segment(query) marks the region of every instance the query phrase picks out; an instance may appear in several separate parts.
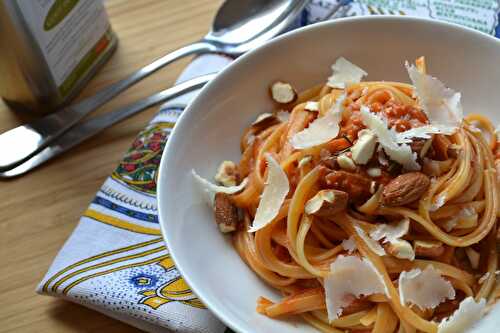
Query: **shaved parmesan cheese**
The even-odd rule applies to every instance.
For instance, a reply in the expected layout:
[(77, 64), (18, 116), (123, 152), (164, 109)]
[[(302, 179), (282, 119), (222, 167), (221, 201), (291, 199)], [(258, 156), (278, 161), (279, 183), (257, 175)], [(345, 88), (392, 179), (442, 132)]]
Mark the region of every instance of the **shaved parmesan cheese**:
[(397, 222), (386, 224), (380, 224), (375, 227), (370, 233), (370, 237), (377, 241), (381, 240), (385, 243), (394, 241), (402, 237), (409, 232), (409, 219), (405, 218)]
[(314, 101), (308, 101), (305, 106), (304, 109), (308, 111), (316, 112), (319, 111), (319, 103)]
[(255, 120), (252, 124), (252, 125), (256, 125), (264, 121), (268, 120), (275, 117), (274, 116), (272, 113), (261, 113), (263, 114), (259, 114)]
[(388, 294), (384, 281), (378, 272), (369, 260), (365, 258), (362, 259), (356, 256), (345, 256), (341, 255), (331, 264), (329, 275), (325, 278), (324, 283), (326, 302), (328, 317), (330, 322), (336, 319), (342, 314), (343, 308), (349, 305), (352, 297), (366, 296), (374, 294)]
[(478, 219), (478, 213), (473, 208), (469, 207), (463, 207), (459, 212), (459, 213), (453, 216), (444, 222), (442, 226), (448, 232), (454, 229), (458, 229), (471, 228), (477, 225)]
[(342, 114), (343, 109), (342, 104), (345, 98), (345, 94), (337, 99), (336, 105), (322, 117), (318, 118), (309, 125), (309, 127), (294, 135), (290, 141), (292, 145), (295, 149), (303, 149), (313, 147), (327, 142), (337, 137), (340, 129), (339, 124)]
[(476, 251), (472, 248), (471, 247), (467, 247), (466, 249), (465, 247), (465, 252), (471, 264), (471, 266), (473, 269), (477, 269), (479, 265), (480, 257), (480, 253)]
[(461, 94), (447, 87), (440, 81), (436, 78), (420, 72), (415, 66), (406, 63), (406, 67), (411, 80), (415, 88), (415, 92), (431, 124), (437, 125), (437, 124), (450, 127), (457, 127), (461, 124), (463, 117), (462, 107), (460, 102)]
[(417, 154), (412, 151), (410, 146), (405, 143), (401, 144), (398, 144), (398, 139), (397, 132), (389, 128), (386, 121), (375, 114), (370, 112), (369, 108), (365, 106), (362, 106), (360, 112), (363, 123), (377, 136), (378, 141), (389, 158), (401, 164), (407, 170), (420, 170), (420, 165), (416, 162)]
[(382, 174), (382, 172), (380, 168), (368, 168), (367, 171), (367, 173), (370, 177), (375, 178), (380, 177)]
[(298, 168), (301, 168), (308, 164), (310, 161), (311, 163), (312, 157), (310, 156), (306, 156), (302, 158), (298, 163)]
[(477, 304), (473, 297), (469, 296), (463, 300), (460, 304), (458, 309), (449, 317), (445, 319), (439, 324), (438, 329), (438, 333), (459, 333), (464, 332), (473, 326), (477, 321), (483, 317), (485, 310), (486, 302), (484, 298), (479, 299), (481, 300)]
[(255, 216), (252, 227), (247, 231), (254, 232), (264, 227), (272, 221), (277, 216), (282, 205), (289, 191), (289, 182), (286, 174), (276, 160), (270, 155), (266, 156), (268, 167), (268, 173), (266, 182)]
[(367, 235), (363, 229), (359, 226), (354, 224), (354, 228), (356, 232), (363, 240), (372, 251), (376, 254), (380, 256), (382, 256), (386, 254), (384, 248), (376, 241)]
[(206, 195), (207, 202), (212, 206), (216, 192), (217, 193), (234, 194), (243, 190), (248, 183), (248, 179), (246, 177), (238, 186), (222, 186), (216, 185), (198, 175), (193, 168), (192, 170), (192, 174), (194, 178), (200, 186), (202, 190)]
[(413, 249), (410, 243), (400, 238), (407, 234), (409, 230), (409, 219), (405, 218), (397, 222), (386, 224), (380, 224), (375, 227), (370, 233), (370, 237), (378, 241), (383, 239), (383, 243), (390, 243), (389, 247), (386, 248), (388, 253), (398, 258), (403, 259), (414, 260), (415, 254)]
[(411, 143), (413, 138), (418, 138), (427, 139), (431, 138), (431, 134), (438, 134), (451, 135), (456, 131), (456, 127), (445, 126), (439, 125), (424, 125), (424, 126), (412, 128), (412, 129), (399, 133), (397, 133), (397, 143)]
[(290, 113), (285, 111), (279, 111), (276, 113), (276, 117), (277, 117), (279, 121), (284, 122), (288, 122), (288, 121), (290, 117)]
[(432, 201), (432, 203), (430, 207), (429, 208), (430, 211), (433, 212), (437, 210), (445, 204), (445, 196), (441, 193), (440, 192)]
[(353, 236), (350, 236), (349, 238), (342, 241), (341, 244), (344, 250), (348, 251), (349, 254), (353, 253), (357, 248)]
[(487, 272), (479, 278), (478, 283), (478, 284), (482, 284), (489, 278), (490, 274), (490, 272)]
[(412, 246), (408, 241), (401, 239), (397, 239), (392, 241), (391, 241), (388, 247), (387, 248), (387, 252), (397, 258), (402, 259), (406, 259), (412, 261), (415, 259), (415, 251), (414, 251)]
[(334, 88), (344, 89), (346, 85), (355, 83), (359, 83), (364, 76), (368, 75), (364, 70), (353, 64), (344, 58), (340, 56), (332, 66), (332, 75), (328, 79), (327, 85)]
[(455, 291), (451, 283), (443, 278), (441, 276), (439, 272), (431, 266), (427, 266), (423, 272), (419, 268), (408, 271), (404, 271), (400, 273), (399, 280), (399, 290), (400, 300), (402, 304), (413, 303), (421, 309), (432, 309), (448, 299), (453, 300), (455, 297)]

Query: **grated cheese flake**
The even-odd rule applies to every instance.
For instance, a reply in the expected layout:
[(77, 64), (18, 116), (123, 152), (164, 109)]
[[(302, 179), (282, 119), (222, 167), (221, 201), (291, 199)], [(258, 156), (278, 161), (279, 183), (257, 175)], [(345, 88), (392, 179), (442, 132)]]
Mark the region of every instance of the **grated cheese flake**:
[(395, 241), (403, 236), (408, 233), (409, 229), (409, 218), (405, 218), (399, 221), (386, 224), (378, 224), (370, 233), (370, 237), (378, 241), (383, 239), (383, 243), (391, 242)]
[(222, 186), (216, 185), (198, 175), (193, 168), (191, 172), (198, 184), (201, 190), (205, 193), (208, 204), (212, 206), (216, 192), (217, 193), (234, 194), (243, 190), (247, 186), (248, 180), (246, 177), (238, 186)]
[(263, 113), (259, 114), (252, 124), (252, 125), (256, 125), (264, 121), (275, 117), (274, 116), (272, 113), (266, 112), (267, 113)]
[(433, 266), (429, 265), (422, 272), (419, 268), (408, 271), (401, 272), (399, 278), (399, 290), (400, 300), (402, 304), (406, 304), (410, 303), (414, 304), (423, 310), (426, 309), (432, 309), (436, 307), (442, 302), (448, 299), (452, 301), (455, 297), (455, 291), (451, 283), (443, 278), (437, 270)]
[(267, 178), (253, 222), (252, 227), (249, 228), (248, 232), (254, 232), (266, 226), (277, 216), (282, 205), (290, 189), (289, 184), (288, 177), (279, 164), (269, 153), (266, 157), (268, 168), (268, 173)]
[(341, 121), (343, 108), (342, 104), (346, 96), (344, 95), (338, 98), (333, 108), (326, 113), (323, 117), (318, 118), (311, 123), (309, 127), (295, 134), (290, 141), (292, 145), (295, 149), (303, 149), (313, 147), (327, 142), (337, 137), (340, 129), (339, 122)]
[(365, 71), (342, 57), (339, 57), (336, 61), (332, 66), (332, 75), (328, 79), (327, 85), (333, 88), (344, 89), (348, 84), (359, 83), (364, 76), (369, 75)]
[(349, 238), (342, 241), (341, 244), (342, 248), (348, 252), (350, 254), (354, 252), (357, 249), (355, 241), (352, 235)]
[(424, 112), (426, 113), (428, 119), (431, 124), (459, 128), (463, 118), (463, 112), (460, 100), (461, 94), (447, 87), (440, 81), (436, 78), (420, 72), (415, 66), (406, 63), (406, 67), (411, 80), (415, 88), (415, 93), (419, 100)]
[(290, 113), (285, 111), (284, 111), (281, 110), (276, 113), (276, 116), (280, 122), (284, 123), (289, 121), (290, 115)]
[(482, 284), (489, 278), (490, 274), (490, 272), (487, 272), (479, 278), (478, 283), (479, 284), (481, 285)]
[(373, 252), (378, 255), (380, 256), (384, 256), (386, 254), (384, 248), (375, 240), (367, 235), (363, 229), (358, 225), (354, 225), (354, 228), (356, 232)]
[(438, 125), (424, 125), (424, 126), (412, 128), (412, 129), (402, 132), (396, 134), (398, 143), (411, 143), (413, 138), (430, 139), (432, 134), (438, 134), (449, 135), (453, 134), (457, 129), (454, 127)]
[(398, 144), (398, 137), (396, 131), (388, 127), (386, 120), (371, 112), (368, 107), (362, 105), (360, 112), (363, 123), (368, 128), (376, 135), (379, 142), (387, 156), (392, 160), (402, 165), (405, 169), (414, 171), (415, 170), (420, 170), (420, 165), (416, 162), (417, 154), (412, 151), (410, 146), (406, 143)]
[(439, 324), (438, 329), (438, 333), (460, 333), (464, 332), (470, 328), (478, 321), (482, 318), (485, 313), (486, 300), (482, 297), (477, 303), (471, 295), (460, 302), (459, 307), (451, 316), (445, 319)]
[(364, 258), (362, 259), (356, 256), (347, 256), (339, 255), (330, 267), (330, 273), (324, 280), (325, 295), (328, 317), (330, 322), (336, 319), (342, 314), (343, 308), (349, 305), (353, 296), (357, 298), (362, 295), (366, 296), (374, 294), (388, 294), (384, 281), (379, 273), (368, 259)]
[(319, 105), (319, 103), (315, 101), (307, 101), (304, 107), (305, 110), (313, 112), (318, 112), (320, 110)]

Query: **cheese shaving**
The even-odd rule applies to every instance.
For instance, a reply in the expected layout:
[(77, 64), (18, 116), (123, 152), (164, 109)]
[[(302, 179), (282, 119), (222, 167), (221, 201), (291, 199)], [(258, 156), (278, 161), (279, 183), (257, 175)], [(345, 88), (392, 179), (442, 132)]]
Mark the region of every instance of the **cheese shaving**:
[(308, 163), (312, 161), (312, 156), (306, 156), (300, 159), (298, 163), (298, 167), (299, 169), (305, 167)]
[(243, 190), (248, 183), (248, 179), (246, 177), (238, 186), (222, 186), (216, 185), (198, 175), (194, 169), (192, 169), (192, 175), (199, 185), (201, 190), (206, 194), (207, 203), (209, 203), (212, 207), (214, 200), (215, 194), (217, 193), (234, 194)]
[(289, 191), (289, 184), (288, 177), (279, 164), (271, 155), (267, 155), (266, 157), (268, 168), (268, 173), (266, 182), (264, 188), (255, 216), (252, 226), (248, 231), (250, 232), (254, 232), (266, 226), (277, 216), (282, 205)]
[(391, 242), (395, 241), (403, 236), (408, 233), (409, 229), (409, 218), (405, 218), (399, 221), (387, 224), (380, 224), (375, 227), (370, 233), (370, 237), (378, 241), (383, 239), (383, 243)]
[(476, 322), (482, 318), (485, 313), (486, 300), (482, 297), (477, 304), (473, 297), (469, 296), (462, 301), (459, 305), (459, 308), (449, 317), (445, 319), (439, 324), (438, 329), (438, 333), (459, 333), (464, 332), (473, 326)]
[(274, 115), (271, 113), (266, 112), (258, 115), (254, 122), (252, 122), (252, 125), (256, 125), (268, 119), (273, 118), (274, 118)]
[(276, 113), (276, 118), (277, 116), (278, 120), (284, 123), (289, 121), (290, 115), (290, 113), (285, 111), (284, 111), (281, 110)]
[(406, 67), (411, 80), (415, 88), (415, 93), (419, 100), (424, 112), (425, 112), (430, 123), (434, 125), (439, 125), (451, 127), (459, 127), (462, 121), (463, 117), (462, 107), (460, 102), (461, 94), (447, 87), (440, 81), (436, 78), (420, 72), (415, 66), (406, 63)]
[(369, 260), (365, 258), (362, 259), (356, 256), (347, 256), (339, 255), (330, 267), (330, 272), (324, 281), (325, 294), (328, 317), (330, 322), (336, 319), (342, 314), (343, 308), (349, 305), (352, 297), (368, 296), (374, 294), (387, 294), (387, 289), (381, 276)]
[(489, 278), (490, 274), (490, 272), (487, 272), (479, 278), (478, 283), (479, 284), (481, 285), (482, 284)]
[(430, 139), (432, 134), (440, 134), (449, 135), (453, 134), (457, 129), (454, 127), (438, 125), (424, 125), (424, 126), (412, 128), (412, 129), (399, 133), (397, 133), (397, 143), (411, 143), (413, 138)]
[(343, 107), (342, 104), (345, 98), (345, 94), (337, 99), (335, 106), (322, 117), (318, 118), (309, 125), (309, 127), (295, 134), (290, 141), (292, 145), (295, 149), (303, 149), (313, 147), (327, 142), (337, 137), (340, 129), (339, 124), (341, 120)]
[(368, 75), (364, 70), (353, 64), (344, 58), (340, 56), (332, 66), (333, 73), (328, 79), (327, 85), (333, 88), (344, 89), (348, 84), (359, 83), (364, 76)]
[(342, 241), (341, 244), (342, 248), (348, 252), (350, 254), (354, 252), (357, 249), (355, 241), (352, 235), (349, 238)]
[(308, 111), (317, 112), (319, 111), (319, 103), (314, 101), (310, 101), (306, 102), (304, 109)]
[(368, 107), (362, 105), (360, 112), (364, 125), (368, 127), (377, 137), (378, 141), (387, 155), (390, 159), (399, 163), (407, 170), (419, 170), (420, 166), (416, 161), (417, 157), (416, 153), (412, 152), (411, 148), (407, 143), (398, 144), (398, 136), (396, 131), (389, 128), (386, 121), (382, 118), (373, 113), (371, 113)]
[(384, 256), (386, 254), (384, 248), (376, 241), (367, 235), (363, 229), (359, 226), (354, 224), (354, 228), (356, 232), (363, 240), (370, 249), (371, 250), (376, 254), (380, 256)]
[(421, 309), (432, 309), (436, 307), (442, 302), (448, 299), (452, 301), (455, 297), (455, 291), (451, 283), (443, 278), (438, 271), (431, 266), (427, 266), (422, 272), (419, 268), (408, 271), (404, 271), (400, 273), (399, 280), (399, 290), (400, 300), (402, 304), (413, 303)]

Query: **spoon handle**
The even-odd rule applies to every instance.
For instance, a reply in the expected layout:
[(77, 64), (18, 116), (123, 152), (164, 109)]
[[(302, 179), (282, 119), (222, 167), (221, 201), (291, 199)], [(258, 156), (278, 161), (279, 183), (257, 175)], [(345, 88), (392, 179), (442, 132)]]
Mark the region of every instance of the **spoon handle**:
[(140, 112), (151, 106), (174, 98), (200, 88), (217, 75), (215, 74), (206, 74), (181, 83), (136, 102), (111, 112), (106, 113), (89, 119), (85, 121), (78, 123), (55, 140), (39, 152), (21, 164), (9, 170), (0, 173), (0, 178), (10, 178), (22, 175), (53, 158), (61, 154), (77, 145), (100, 132), (104, 129), (114, 124)]
[(51, 142), (65, 132), (88, 114), (96, 109), (139, 81), (165, 66), (181, 58), (189, 55), (207, 53), (215, 51), (215, 47), (211, 44), (201, 41), (185, 46), (166, 55), (145, 66), (126, 78), (110, 85), (90, 97), (30, 123), (15, 128), (0, 134), (0, 171), (8, 170), (18, 165), (27, 160), (45, 147)]

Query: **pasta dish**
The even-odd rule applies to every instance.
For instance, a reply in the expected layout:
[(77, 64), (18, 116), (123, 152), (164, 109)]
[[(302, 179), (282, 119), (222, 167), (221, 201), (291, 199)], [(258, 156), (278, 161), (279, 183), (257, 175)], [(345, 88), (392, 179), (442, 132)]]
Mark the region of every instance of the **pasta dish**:
[(462, 332), (476, 324), (491, 308), (500, 296), (500, 286), (498, 282), (497, 219), (499, 211), (500, 138), (489, 118), (478, 114), (462, 114), (461, 95), (427, 73), (425, 59), (421, 57), (406, 67), (411, 83), (363, 80), (367, 73), (344, 58), (337, 58), (328, 81), (297, 94), (291, 83), (276, 82), (269, 88), (277, 111), (261, 114), (242, 134), (240, 145), (242, 154), (239, 162), (223, 161), (215, 175), (216, 185), (192, 173), (210, 198), (219, 230), (232, 236), (234, 247), (244, 262), (264, 281), (279, 291), (283, 297), (271, 300), (256, 294), (256, 312), (282, 321), (291, 316), (299, 316), (321, 332), (428, 333)]

